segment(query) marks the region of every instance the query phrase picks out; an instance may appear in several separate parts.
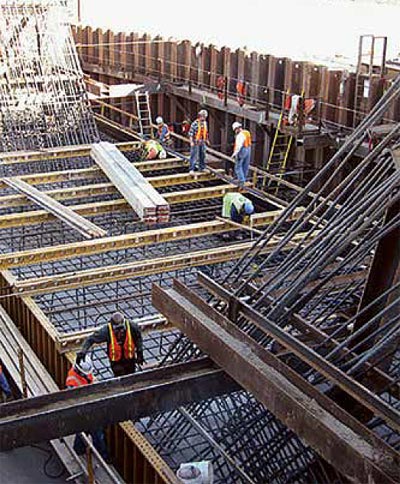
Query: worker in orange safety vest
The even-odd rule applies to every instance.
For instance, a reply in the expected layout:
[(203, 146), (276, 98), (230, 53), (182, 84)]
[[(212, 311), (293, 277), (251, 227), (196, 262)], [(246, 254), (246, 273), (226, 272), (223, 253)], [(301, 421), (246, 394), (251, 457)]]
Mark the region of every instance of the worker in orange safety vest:
[(190, 144), (191, 148), (190, 155), (190, 174), (194, 174), (196, 166), (200, 172), (205, 171), (206, 165), (206, 145), (209, 145), (208, 125), (206, 120), (208, 116), (207, 110), (203, 109), (198, 112), (198, 117), (191, 125), (189, 132)]
[[(85, 386), (94, 382), (93, 367), (91, 359), (86, 355), (84, 358), (76, 359), (75, 363), (70, 369), (67, 375), (65, 386), (69, 389)], [(104, 460), (108, 463), (110, 462), (109, 454), (108, 453), (104, 430), (103, 429), (99, 429), (90, 432), (93, 442), (94, 447), (96, 448)], [(86, 450), (86, 444), (80, 434), (76, 434), (73, 446), (75, 452), (79, 455), (83, 455)]]
[(144, 363), (142, 337), (140, 329), (137, 324), (127, 320), (120, 312), (116, 312), (112, 316), (109, 322), (100, 328), (86, 339), (83, 344), (81, 351), (77, 354), (78, 360), (84, 358), (87, 353), (93, 344), (107, 343), (107, 353), (110, 363), (111, 368), (115, 376), (123, 376), (129, 374), (134, 373), (136, 369), (136, 364), (140, 365)]
[(248, 175), (250, 165), (252, 140), (250, 131), (242, 129), (242, 124), (238, 122), (234, 122), (232, 125), (232, 129), (235, 134), (235, 144), (233, 153), (232, 158), (235, 162), (235, 173), (241, 187), (243, 187)]

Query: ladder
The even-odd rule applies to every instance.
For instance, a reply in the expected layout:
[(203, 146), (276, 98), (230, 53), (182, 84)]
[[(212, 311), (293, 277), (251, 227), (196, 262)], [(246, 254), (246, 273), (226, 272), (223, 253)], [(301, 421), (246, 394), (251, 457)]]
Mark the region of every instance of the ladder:
[(136, 91), (135, 93), (138, 122), (139, 132), (142, 137), (146, 139), (153, 138), (153, 131), (151, 113), (149, 95), (148, 91)]
[(370, 35), (361, 35), (359, 42), (358, 60), (357, 63), (355, 85), (354, 98), (353, 127), (356, 127), (368, 113), (370, 106), (370, 94), (371, 81), (373, 77), (383, 77), (386, 72), (386, 63), (387, 37)]

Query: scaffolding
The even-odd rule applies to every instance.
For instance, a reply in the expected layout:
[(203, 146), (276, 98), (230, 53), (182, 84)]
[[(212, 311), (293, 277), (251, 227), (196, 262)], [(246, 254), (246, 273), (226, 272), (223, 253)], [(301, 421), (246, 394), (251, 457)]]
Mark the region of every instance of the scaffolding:
[(99, 140), (98, 131), (91, 110), (69, 22), (69, 14), (66, 0), (36, 0), (32, 1), (12, 0), (0, 0), (0, 151), (12, 151), (38, 149), (49, 147), (91, 143)]

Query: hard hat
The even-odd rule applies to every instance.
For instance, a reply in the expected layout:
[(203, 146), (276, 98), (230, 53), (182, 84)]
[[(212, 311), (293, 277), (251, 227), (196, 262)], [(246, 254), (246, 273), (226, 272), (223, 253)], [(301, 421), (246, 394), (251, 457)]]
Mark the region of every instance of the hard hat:
[(166, 159), (167, 157), (167, 153), (164, 148), (159, 154), (159, 158), (162, 159)]
[(254, 211), (254, 207), (252, 202), (249, 200), (247, 200), (244, 204), (244, 210), (247, 215), (251, 215)]
[(119, 325), (123, 323), (124, 321), (124, 316), (119, 312), (115, 312), (111, 317), (111, 323), (117, 325)]
[(232, 130), (235, 131), (237, 129), (242, 127), (242, 124), (239, 122), (234, 122), (232, 125)]
[(199, 111), (198, 115), (201, 116), (205, 117), (206, 119), (208, 116), (208, 111), (204, 109), (203, 109)]
[(88, 375), (92, 373), (93, 369), (93, 364), (91, 359), (89, 355), (85, 355), (83, 359), (82, 359), (78, 362), (76, 361), (74, 365), (74, 366), (76, 370), (84, 375)]
[(159, 115), (156, 119), (156, 123), (157, 125), (159, 124), (163, 124), (164, 122), (162, 117), (160, 116)]

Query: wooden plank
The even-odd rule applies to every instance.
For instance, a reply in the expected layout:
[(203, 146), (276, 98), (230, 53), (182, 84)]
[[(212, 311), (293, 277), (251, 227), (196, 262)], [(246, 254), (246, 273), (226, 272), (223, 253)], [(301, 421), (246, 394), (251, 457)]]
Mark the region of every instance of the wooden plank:
[(44, 209), (80, 233), (86, 238), (99, 237), (104, 237), (107, 233), (107, 232), (94, 224), (75, 212), (69, 207), (63, 205), (37, 189), (18, 178), (4, 178), (3, 181), (12, 188), (25, 195), (31, 200)]
[(167, 222), (169, 219), (169, 205), (165, 199), (152, 186), (143, 176), (123, 155), (112, 143), (102, 142), (101, 143), (93, 144), (91, 152), (92, 157), (121, 194), (141, 219), (147, 222)]

